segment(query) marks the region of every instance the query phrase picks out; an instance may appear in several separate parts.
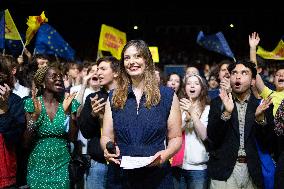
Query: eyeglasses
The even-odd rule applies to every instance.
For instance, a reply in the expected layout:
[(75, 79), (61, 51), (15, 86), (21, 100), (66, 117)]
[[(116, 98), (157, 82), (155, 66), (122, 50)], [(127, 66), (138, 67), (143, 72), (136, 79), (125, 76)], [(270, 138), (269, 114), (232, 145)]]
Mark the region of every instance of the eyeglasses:
[(60, 79), (58, 80), (62, 80), (63, 76), (62, 74), (53, 74), (46, 77), (49, 78), (53, 80)]

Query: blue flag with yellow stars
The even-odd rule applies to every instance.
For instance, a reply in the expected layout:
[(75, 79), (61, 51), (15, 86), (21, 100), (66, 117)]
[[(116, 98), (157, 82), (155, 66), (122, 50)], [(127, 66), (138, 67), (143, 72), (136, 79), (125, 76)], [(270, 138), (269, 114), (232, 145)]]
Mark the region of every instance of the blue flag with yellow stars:
[(0, 48), (3, 49), (4, 49), (5, 45), (5, 27), (4, 12), (2, 11), (0, 11)]
[(63, 58), (67, 60), (74, 60), (75, 56), (75, 52), (69, 45), (53, 27), (48, 24), (44, 23), (46, 24), (41, 25), (38, 31), (37, 30), (37, 34), (35, 42), (35, 53), (38, 54), (50, 54)]
[(200, 31), (197, 38), (197, 43), (201, 46), (211, 51), (212, 51), (225, 55), (225, 56), (233, 58), (235, 61), (234, 55), (231, 50), (222, 32), (219, 32), (215, 34), (205, 36), (203, 32), (201, 31)]
[[(17, 57), (22, 54), (23, 49), (23, 45), (21, 41), (22, 40), (17, 40), (5, 39), (5, 53), (8, 54), (15, 56), (13, 57)], [(20, 34), (23, 39), (24, 39), (25, 36), (21, 34)]]

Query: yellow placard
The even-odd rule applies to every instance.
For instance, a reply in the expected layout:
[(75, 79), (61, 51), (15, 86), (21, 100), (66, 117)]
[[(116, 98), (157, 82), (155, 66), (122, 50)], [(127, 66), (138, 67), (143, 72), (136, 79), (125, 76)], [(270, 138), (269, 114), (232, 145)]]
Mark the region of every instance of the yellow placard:
[(156, 47), (152, 46), (154, 47), (149, 47), (149, 49), (152, 55), (153, 62), (158, 63), (159, 61), (158, 47)]
[(121, 52), (123, 48), (126, 43), (126, 33), (120, 31), (110, 26), (108, 26), (104, 24), (102, 24), (100, 36), (99, 41), (98, 50), (107, 51), (111, 53), (112, 55), (118, 59), (122, 58), (121, 57)]

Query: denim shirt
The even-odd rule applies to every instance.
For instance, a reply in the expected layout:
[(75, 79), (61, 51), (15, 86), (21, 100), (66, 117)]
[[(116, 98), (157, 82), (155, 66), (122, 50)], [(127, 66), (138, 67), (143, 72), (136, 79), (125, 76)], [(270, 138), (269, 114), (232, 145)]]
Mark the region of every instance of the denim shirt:
[[(174, 92), (173, 90), (167, 87), (161, 86), (160, 89), (161, 99), (159, 103), (155, 106), (153, 106), (149, 109), (145, 106), (146, 98), (145, 94), (142, 95), (138, 109), (135, 95), (131, 87), (128, 88), (128, 93), (127, 100), (123, 109), (114, 108), (111, 100), (111, 106), (115, 139), (120, 151), (121, 156), (153, 156), (157, 152), (165, 149), (165, 144), (167, 133), (167, 121), (170, 113)], [(110, 99), (112, 99), (113, 91), (110, 91)]]

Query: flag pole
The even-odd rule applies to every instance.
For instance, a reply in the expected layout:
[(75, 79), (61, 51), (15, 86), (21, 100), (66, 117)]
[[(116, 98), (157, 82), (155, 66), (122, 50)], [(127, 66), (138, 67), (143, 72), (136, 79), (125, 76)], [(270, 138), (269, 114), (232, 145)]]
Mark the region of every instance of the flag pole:
[(36, 48), (34, 48), (33, 53), (33, 58), (35, 56), (36, 52)]
[(23, 49), (21, 55), (23, 55), (25, 49), (25, 45), (24, 44)]
[(60, 63), (59, 59), (56, 53), (55, 54), (55, 55), (57, 63)]

